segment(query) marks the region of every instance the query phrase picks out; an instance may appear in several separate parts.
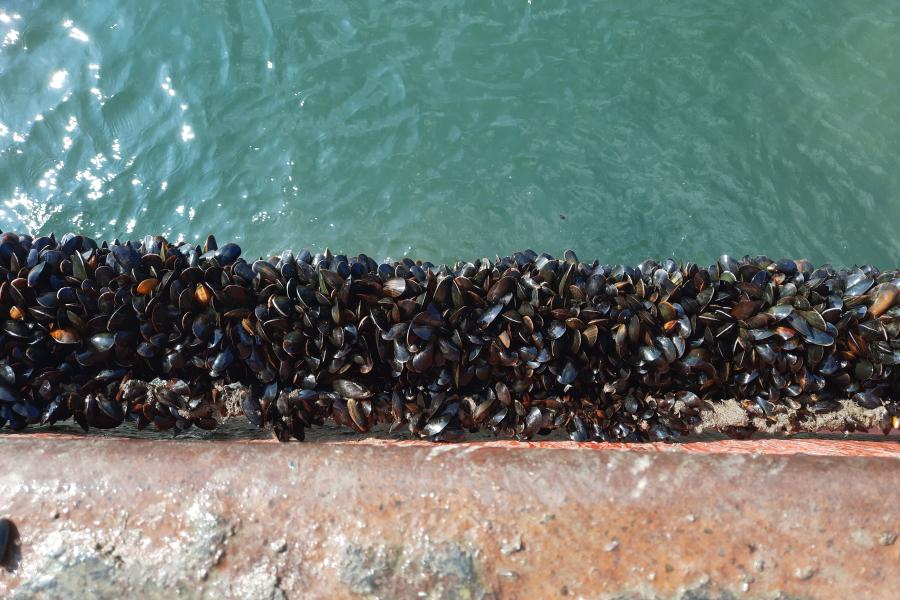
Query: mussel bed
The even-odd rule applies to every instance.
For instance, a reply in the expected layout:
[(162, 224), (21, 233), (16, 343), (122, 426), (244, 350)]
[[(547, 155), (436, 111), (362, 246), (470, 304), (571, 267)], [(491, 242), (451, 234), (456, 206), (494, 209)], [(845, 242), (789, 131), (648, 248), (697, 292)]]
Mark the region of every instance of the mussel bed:
[[(560, 259), (528, 250), (508, 256), (439, 266), (409, 259), (379, 263), (364, 255), (301, 252), (248, 261), (234, 242), (219, 246), (211, 235), (201, 247), (149, 236), (139, 241), (100, 243), (79, 234), (37, 237), (9, 232), (0, 236), (0, 346), (0, 425), (12, 430), (73, 419), (85, 430), (114, 428), (128, 421), (177, 433), (192, 427), (213, 429), (227, 417), (243, 414), (253, 425), (270, 428), (277, 440), (304, 439), (304, 429), (330, 421), (363, 433), (382, 423), (434, 441), (453, 441), (480, 430), (526, 439), (563, 428), (573, 440), (660, 441), (712, 426), (731, 436), (747, 436), (760, 429), (790, 433), (828, 427), (847, 431), (878, 427), (886, 434), (900, 425), (900, 273), (866, 266), (843, 269), (760, 256), (737, 259), (724, 255), (711, 265), (648, 260), (634, 267), (580, 261), (570, 250)], [(709, 419), (727, 408), (731, 418)]]

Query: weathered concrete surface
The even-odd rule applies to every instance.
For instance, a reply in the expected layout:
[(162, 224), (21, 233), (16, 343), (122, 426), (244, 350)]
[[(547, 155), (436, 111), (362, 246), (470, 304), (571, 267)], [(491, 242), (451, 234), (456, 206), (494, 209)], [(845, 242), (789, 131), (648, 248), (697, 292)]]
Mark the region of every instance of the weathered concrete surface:
[(21, 436), (0, 437), (0, 516), (12, 519), (21, 535), (7, 570), (0, 569), (0, 596), (18, 598), (162, 597), (321, 598), (550, 598), (897, 598), (900, 590), (900, 447), (896, 441), (776, 440), (628, 446), (599, 445), (487, 443), (449, 445), (385, 442), (282, 444), (259, 441), (204, 442)]

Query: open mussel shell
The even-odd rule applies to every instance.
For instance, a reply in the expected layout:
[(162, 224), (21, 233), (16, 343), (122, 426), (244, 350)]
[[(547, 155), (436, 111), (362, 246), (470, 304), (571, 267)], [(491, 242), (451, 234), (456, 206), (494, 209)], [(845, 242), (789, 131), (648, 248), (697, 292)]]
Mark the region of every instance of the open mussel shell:
[(58, 328), (60, 329), (55, 329), (50, 332), (51, 337), (60, 345), (77, 345), (81, 343), (81, 335), (76, 331), (69, 328)]

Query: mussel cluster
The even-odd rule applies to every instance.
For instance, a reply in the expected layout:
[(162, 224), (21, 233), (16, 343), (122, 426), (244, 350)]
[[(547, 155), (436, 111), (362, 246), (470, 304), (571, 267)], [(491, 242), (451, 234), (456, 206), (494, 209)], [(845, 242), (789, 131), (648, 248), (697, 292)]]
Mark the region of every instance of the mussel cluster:
[(303, 438), (305, 429), (329, 421), (363, 432), (382, 422), (431, 440), (454, 440), (479, 429), (525, 439), (562, 428), (575, 440), (665, 440), (695, 429), (707, 407), (734, 401), (757, 423), (787, 419), (787, 431), (803, 429), (808, 417), (839, 410), (849, 402), (863, 410), (878, 409), (886, 432), (900, 424), (900, 272), (861, 267), (851, 269), (815, 268), (805, 261), (721, 257), (713, 266), (647, 260), (634, 268), (581, 262), (571, 250), (561, 259), (531, 251), (448, 266), (407, 259), (380, 264), (363, 254), (354, 257), (303, 251), (247, 262), (234, 242), (219, 246), (211, 235), (202, 247), (148, 236), (141, 241), (101, 243), (80, 235), (36, 237), (7, 232), (0, 239), (0, 346), (0, 424), (12, 430), (73, 418), (82, 428), (114, 428), (126, 421), (163, 430), (213, 429), (228, 415), (243, 413), (254, 425), (270, 427), (278, 439)]

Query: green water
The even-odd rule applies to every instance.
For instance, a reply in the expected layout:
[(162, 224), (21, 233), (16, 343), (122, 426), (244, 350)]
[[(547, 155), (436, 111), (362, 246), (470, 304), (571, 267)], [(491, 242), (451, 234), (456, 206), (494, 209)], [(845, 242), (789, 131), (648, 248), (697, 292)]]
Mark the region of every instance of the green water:
[(584, 258), (631, 262), (670, 255), (708, 263), (721, 253), (804, 257), (840, 265), (900, 266), (900, 1), (705, 1), (368, 1), (210, 0), (4, 1), (0, 3), (0, 228), (42, 233), (75, 230), (104, 238), (137, 238), (153, 232), (197, 242), (213, 231), (220, 240), (237, 239), (248, 253), (260, 254), (303, 246), (395, 257), (410, 255), (436, 261), (494, 255), (528, 247), (558, 253), (571, 246)]

